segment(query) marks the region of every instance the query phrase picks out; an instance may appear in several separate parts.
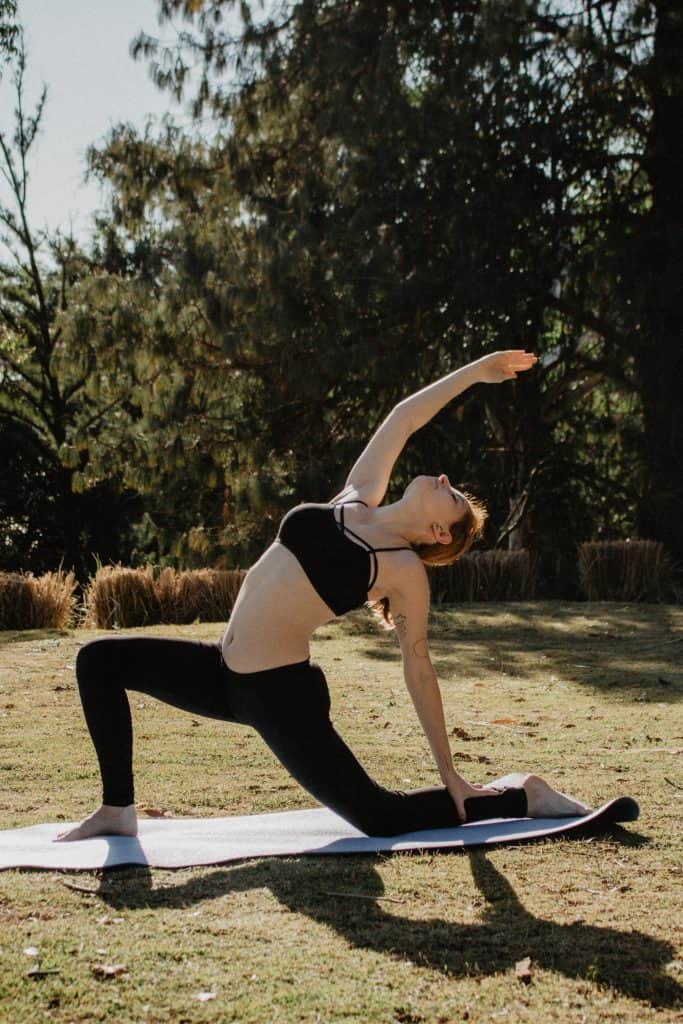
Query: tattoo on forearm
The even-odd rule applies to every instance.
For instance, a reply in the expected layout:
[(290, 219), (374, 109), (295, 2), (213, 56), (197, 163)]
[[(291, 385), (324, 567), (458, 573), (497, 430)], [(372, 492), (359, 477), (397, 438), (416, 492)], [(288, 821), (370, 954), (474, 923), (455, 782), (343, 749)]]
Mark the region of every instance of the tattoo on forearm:
[(428, 657), (428, 642), (425, 636), (414, 643), (413, 647), (413, 651), (416, 656), (421, 657)]
[[(401, 639), (406, 637), (408, 632), (407, 625), (407, 616), (401, 613), (394, 615), (395, 628)], [(427, 637), (423, 637), (414, 642), (412, 649), (413, 653), (419, 657), (428, 657), (428, 644)]]

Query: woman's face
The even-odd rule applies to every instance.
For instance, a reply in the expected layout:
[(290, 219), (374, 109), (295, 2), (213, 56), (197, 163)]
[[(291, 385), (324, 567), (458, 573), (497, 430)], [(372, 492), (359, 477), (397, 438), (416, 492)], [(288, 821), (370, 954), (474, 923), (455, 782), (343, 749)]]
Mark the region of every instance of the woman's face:
[(452, 486), (446, 474), (442, 474), (438, 477), (430, 476), (419, 476), (413, 479), (404, 492), (404, 496), (419, 497), (424, 511), (429, 519), (443, 524), (447, 528), (453, 523), (463, 518), (467, 511), (468, 505), (467, 500), (462, 493)]

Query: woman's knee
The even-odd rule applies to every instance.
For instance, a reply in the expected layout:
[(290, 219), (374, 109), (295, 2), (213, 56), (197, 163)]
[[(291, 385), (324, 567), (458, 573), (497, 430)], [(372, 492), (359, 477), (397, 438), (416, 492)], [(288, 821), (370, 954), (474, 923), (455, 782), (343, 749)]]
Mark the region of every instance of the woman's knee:
[(101, 677), (112, 662), (112, 643), (116, 642), (109, 638), (98, 638), (87, 642), (80, 648), (77, 654), (75, 664), (76, 675), (79, 686)]

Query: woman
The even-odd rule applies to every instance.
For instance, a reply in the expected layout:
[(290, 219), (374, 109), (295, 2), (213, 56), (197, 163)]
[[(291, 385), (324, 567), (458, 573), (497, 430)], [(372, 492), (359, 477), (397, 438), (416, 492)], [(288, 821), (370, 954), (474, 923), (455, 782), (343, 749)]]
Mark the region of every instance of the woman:
[[(103, 805), (77, 827), (59, 835), (62, 842), (102, 834), (137, 834), (132, 771), (132, 731), (126, 689), (145, 693), (189, 712), (254, 727), (293, 776), (309, 793), (368, 835), (391, 835), (494, 817), (557, 816), (587, 813), (587, 807), (556, 791), (536, 775), (513, 773), (488, 786), (469, 784), (453, 767), (437, 678), (430, 660), (427, 636), (429, 586), (424, 564), (451, 564), (481, 531), (485, 514), (477, 502), (451, 486), (446, 475), (416, 477), (397, 503), (381, 506), (393, 466), (408, 438), (462, 391), (479, 382), (501, 383), (534, 366), (537, 357), (520, 350), (493, 353), (452, 373), (399, 403), (379, 428), (349, 473), (344, 489), (327, 504), (302, 504), (283, 517), (278, 536), (247, 574), (220, 644), (146, 637), (99, 639), (85, 644), (78, 654), (76, 672), (85, 716), (98, 757), (103, 783)], [(403, 792), (384, 789), (370, 778), (331, 725), (329, 693), (322, 669), (309, 658), (309, 639), (317, 627), (366, 602), (381, 610), (388, 626), (395, 625), (401, 648), (405, 681), (433, 753), (443, 785)]]

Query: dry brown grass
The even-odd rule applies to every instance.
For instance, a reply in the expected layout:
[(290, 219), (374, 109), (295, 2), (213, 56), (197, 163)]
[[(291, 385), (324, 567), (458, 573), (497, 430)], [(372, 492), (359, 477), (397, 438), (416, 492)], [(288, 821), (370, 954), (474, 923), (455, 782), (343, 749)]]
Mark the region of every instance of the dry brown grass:
[(87, 628), (111, 628), (115, 626), (126, 628), (155, 624), (160, 621), (159, 600), (155, 585), (153, 566), (136, 569), (127, 568), (120, 565), (101, 566), (86, 588), (84, 596), (84, 611), (83, 626)]
[(241, 570), (223, 571), (208, 568), (177, 573), (170, 569), (165, 569), (157, 581), (157, 589), (161, 610), (161, 623), (189, 624), (196, 621), (208, 622), (225, 620), (229, 617), (246, 572)]
[(496, 550), (469, 553), (463, 556), (452, 566), (428, 568), (433, 599), (436, 604), (458, 602), (527, 600), (534, 597), (536, 589), (535, 567), (533, 558), (527, 549), (512, 552)]
[(115, 565), (100, 567), (89, 583), (84, 596), (83, 626), (87, 628), (128, 628), (161, 623), (188, 624), (197, 621), (220, 621), (228, 618), (246, 572), (239, 570), (227, 571), (208, 569), (179, 572), (171, 568), (159, 570), (152, 566), (134, 569)]
[(35, 629), (50, 628), (63, 629), (70, 625), (74, 616), (76, 581), (73, 572), (66, 573), (60, 570), (37, 577), (30, 573), (0, 573), (0, 629)]
[(662, 544), (654, 541), (635, 540), (626, 541), (584, 542), (579, 549), (579, 570), (581, 583), (588, 600), (640, 601), (657, 602), (669, 599), (671, 595), (671, 566)]

